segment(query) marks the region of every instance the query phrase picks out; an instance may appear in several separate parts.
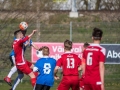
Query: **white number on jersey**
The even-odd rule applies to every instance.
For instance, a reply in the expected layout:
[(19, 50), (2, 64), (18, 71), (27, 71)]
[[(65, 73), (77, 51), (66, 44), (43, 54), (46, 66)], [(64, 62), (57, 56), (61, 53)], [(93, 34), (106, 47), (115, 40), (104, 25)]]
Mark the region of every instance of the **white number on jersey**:
[(91, 52), (89, 52), (87, 56), (87, 65), (92, 65), (92, 57), (93, 53)]
[(51, 66), (50, 63), (45, 63), (44, 66), (44, 70), (43, 68), (44, 74), (49, 74), (51, 70)]
[(74, 58), (67, 58), (67, 68), (74, 68)]

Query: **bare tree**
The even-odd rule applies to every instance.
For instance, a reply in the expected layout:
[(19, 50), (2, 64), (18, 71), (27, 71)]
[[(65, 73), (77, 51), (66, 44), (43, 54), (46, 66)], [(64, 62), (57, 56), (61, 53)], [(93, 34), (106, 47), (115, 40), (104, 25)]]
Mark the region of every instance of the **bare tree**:
[(96, 3), (96, 5), (95, 10), (99, 10), (100, 4), (101, 4), (101, 0), (97, 0)]

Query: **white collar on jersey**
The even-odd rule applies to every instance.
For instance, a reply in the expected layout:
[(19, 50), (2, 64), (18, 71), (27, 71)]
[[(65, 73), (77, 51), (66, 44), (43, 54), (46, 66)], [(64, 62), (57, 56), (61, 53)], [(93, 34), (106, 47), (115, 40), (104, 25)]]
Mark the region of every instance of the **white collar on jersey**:
[(49, 58), (49, 56), (44, 56), (41, 58)]
[(14, 39), (17, 40), (21, 40), (19, 39)]
[(71, 51), (67, 51), (64, 53), (73, 53)]
[(92, 43), (92, 44), (89, 45), (91, 46), (100, 46), (100, 44), (96, 44)]

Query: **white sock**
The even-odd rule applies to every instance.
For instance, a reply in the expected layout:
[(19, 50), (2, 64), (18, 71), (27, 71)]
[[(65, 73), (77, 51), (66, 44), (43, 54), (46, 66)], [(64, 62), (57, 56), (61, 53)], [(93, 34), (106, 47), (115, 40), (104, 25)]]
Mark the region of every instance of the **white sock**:
[(17, 70), (16, 66), (15, 66), (13, 67), (12, 67), (7, 77), (11, 78), (11, 77)]

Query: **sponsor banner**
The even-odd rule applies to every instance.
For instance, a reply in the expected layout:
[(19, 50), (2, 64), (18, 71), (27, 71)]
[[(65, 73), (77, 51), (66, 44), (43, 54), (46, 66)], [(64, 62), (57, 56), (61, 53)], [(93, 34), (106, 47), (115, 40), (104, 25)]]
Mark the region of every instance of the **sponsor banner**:
[(101, 44), (101, 47), (102, 45), (105, 49), (106, 47), (106, 64), (120, 64), (120, 44)]
[[(103, 46), (106, 50), (106, 62), (104, 63), (109, 64), (120, 64), (120, 44), (101, 44), (101, 46)], [(52, 57), (56, 59), (56, 61), (59, 57), (60, 59), (60, 57), (64, 52), (64, 50), (63, 43), (40, 43), (35, 42), (33, 43), (39, 47), (44, 46), (48, 46), (50, 50), (50, 57)], [(81, 54), (82, 50), (82, 47), (83, 43), (74, 43), (73, 46), (72, 52), (76, 54), (80, 57), (81, 57), (82, 53)], [(34, 64), (39, 58), (37, 55), (36, 51), (32, 46), (31, 59)]]
[[(48, 46), (50, 50), (50, 55), (48, 56), (55, 58), (56, 60), (61, 57), (61, 56), (64, 52), (64, 50), (63, 43), (38, 43), (40, 42), (36, 43), (38, 42), (33, 42), (36, 46), (40, 47), (44, 46)], [(74, 43), (73, 45), (72, 52), (76, 54), (80, 57), (81, 57), (82, 47), (83, 43)], [(37, 51), (32, 47), (31, 55), (31, 59), (34, 64), (39, 58), (37, 55)]]

